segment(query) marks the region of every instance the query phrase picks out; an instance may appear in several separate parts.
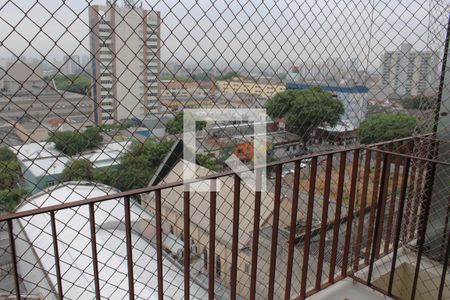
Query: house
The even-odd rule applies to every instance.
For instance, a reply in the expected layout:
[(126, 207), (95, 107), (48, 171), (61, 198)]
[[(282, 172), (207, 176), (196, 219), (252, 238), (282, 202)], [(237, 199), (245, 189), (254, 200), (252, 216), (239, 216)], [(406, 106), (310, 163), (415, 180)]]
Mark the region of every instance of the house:
[(73, 157), (69, 157), (55, 148), (54, 143), (49, 142), (33, 143), (10, 147), (16, 153), (21, 169), (25, 188), (30, 192), (35, 193), (43, 190), (48, 187), (58, 183), (66, 166), (70, 161), (78, 159), (87, 159), (93, 164), (94, 168), (117, 167), (120, 163), (120, 156), (123, 155), (131, 144), (131, 141), (115, 142), (103, 145), (96, 149), (90, 150)]

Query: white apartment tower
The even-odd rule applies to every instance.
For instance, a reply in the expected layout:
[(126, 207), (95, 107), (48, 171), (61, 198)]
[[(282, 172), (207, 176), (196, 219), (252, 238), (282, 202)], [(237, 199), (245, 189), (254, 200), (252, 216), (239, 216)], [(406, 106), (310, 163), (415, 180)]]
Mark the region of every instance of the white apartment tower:
[(122, 7), (113, 4), (104, 6), (92, 5), (89, 10), (90, 34), (90, 46), (92, 58), (92, 72), (94, 80), (92, 94), (95, 103), (95, 120), (98, 125), (108, 123), (121, 122), (128, 119), (141, 119), (148, 114), (159, 110), (158, 96), (159, 92), (160, 56), (160, 14), (156, 11), (145, 10), (139, 7)]
[(387, 93), (392, 94), (398, 97), (406, 96), (431, 95), (437, 92), (440, 68), (439, 61), (439, 56), (437, 52), (429, 51), (414, 51), (409, 43), (403, 43), (398, 51), (389, 52), (385, 52), (382, 63), (382, 86), (387, 89)]

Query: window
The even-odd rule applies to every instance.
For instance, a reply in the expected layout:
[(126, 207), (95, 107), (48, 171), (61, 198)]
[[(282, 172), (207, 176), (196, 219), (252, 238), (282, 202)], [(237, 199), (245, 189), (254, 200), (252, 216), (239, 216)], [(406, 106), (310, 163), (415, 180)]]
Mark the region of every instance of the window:
[(244, 268), (245, 273), (248, 274), (250, 273), (250, 265), (247, 263), (245, 263)]
[(174, 234), (174, 229), (173, 225), (170, 225), (170, 233), (173, 234)]
[(52, 180), (48, 181), (45, 185), (45, 187), (49, 187), (53, 186), (57, 184), (57, 181), (55, 180)]

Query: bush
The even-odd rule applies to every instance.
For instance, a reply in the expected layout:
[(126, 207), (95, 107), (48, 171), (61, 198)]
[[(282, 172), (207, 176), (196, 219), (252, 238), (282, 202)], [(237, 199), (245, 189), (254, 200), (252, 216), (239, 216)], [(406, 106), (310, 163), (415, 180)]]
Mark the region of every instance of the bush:
[(95, 174), (93, 164), (89, 160), (83, 159), (78, 159), (80, 160), (75, 160), (71, 162), (64, 168), (62, 176), (62, 181), (92, 181)]
[(50, 136), (49, 141), (54, 143), (56, 149), (62, 152), (67, 155), (72, 156), (80, 153), (86, 150), (91, 149), (98, 147), (101, 143), (103, 139), (100, 133), (102, 129), (94, 127), (86, 129), (84, 132), (75, 131), (71, 132), (53, 132)]
[(360, 142), (365, 144), (381, 142), (411, 136), (416, 128), (417, 123), (416, 118), (403, 113), (383, 113), (369, 117), (362, 122), (361, 122), (358, 133), (360, 138)]

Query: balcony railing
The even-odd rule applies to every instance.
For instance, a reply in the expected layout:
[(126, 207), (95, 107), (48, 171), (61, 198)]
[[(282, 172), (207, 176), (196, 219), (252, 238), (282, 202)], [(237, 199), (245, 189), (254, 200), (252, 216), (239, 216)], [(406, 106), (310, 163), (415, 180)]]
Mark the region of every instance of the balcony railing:
[[(410, 262), (414, 269), (409, 296), (415, 298), (423, 257), (438, 263), (440, 276), (435, 289), (427, 291), (439, 300), (449, 291), (445, 280), (450, 248), (445, 232), (442, 239), (441, 256), (429, 256), (425, 244), (433, 182), (436, 165), (450, 166), (450, 162), (435, 161), (433, 153), (440, 142), (428, 136), (419, 136), (368, 146), (363, 146), (289, 159), (269, 164), (275, 169), (274, 192), (270, 204), (270, 218), (263, 222), (262, 210), (264, 201), (262, 192), (246, 193), (246, 197), (251, 197), (252, 207), (245, 206), (244, 189), (240, 177), (232, 172), (211, 175), (188, 182), (172, 182), (141, 189), (92, 197), (82, 197), (78, 200), (16, 212), (0, 217), (0, 221), (6, 223), (10, 246), (16, 298), (29, 292), (43, 297), (63, 299), (69, 289), (73, 289), (69, 269), (73, 267), (67, 260), (67, 253), (72, 245), (61, 241), (62, 232), (72, 226), (69, 220), (60, 219), (65, 211), (82, 214), (89, 232), (85, 246), (90, 248), (89, 255), (86, 249), (79, 250), (86, 260), (80, 272), (91, 275), (94, 280), (76, 288), (89, 291), (99, 300), (108, 284), (119, 284), (103, 277), (108, 260), (104, 261), (105, 249), (97, 238), (99, 228), (114, 227), (109, 219), (99, 224), (98, 219), (107, 214), (114, 216), (114, 211), (120, 210), (118, 223), (123, 225), (125, 250), (122, 255), (126, 268), (126, 274), (122, 274), (127, 283), (125, 294), (131, 299), (148, 298), (148, 294), (139, 294), (149, 286), (161, 300), (169, 291), (168, 285), (178, 290), (185, 299), (204, 297), (197, 290), (193, 292), (193, 284), (198, 284), (210, 300), (226, 296), (230, 298), (304, 299), (332, 285), (343, 278), (350, 277), (391, 297), (405, 298), (394, 291), (401, 283), (396, 275), (400, 255), (408, 249)], [(198, 209), (191, 201), (195, 195), (184, 191), (181, 196), (180, 222), (167, 220), (166, 193), (201, 180), (209, 180), (215, 184), (220, 180), (232, 177), (232, 210), (229, 228), (221, 228), (225, 223), (218, 223), (222, 210), (217, 191), (210, 192), (201, 204), (207, 206), (204, 216), (206, 226), (201, 226), (205, 237), (203, 253), (192, 246), (193, 231), (199, 227), (191, 217)], [(156, 270), (152, 276), (157, 279), (154, 285), (149, 284), (136, 260), (136, 230), (155, 246)], [(181, 233), (180, 240), (184, 241), (182, 255), (173, 259), (166, 253), (162, 238), (174, 229), (166, 230), (167, 224), (177, 227)], [(182, 271), (183, 284), (178, 285), (165, 279), (168, 274), (166, 261), (169, 257)], [(24, 291), (22, 287), (35, 278), (30, 278), (33, 268), (40, 269), (51, 280), (37, 282), (33, 291)], [(154, 220), (142, 222), (143, 216), (136, 213), (136, 198), (154, 214)], [(218, 231), (230, 235), (228, 260), (221, 261), (219, 243), (226, 244)], [(21, 265), (29, 258), (27, 250), (36, 247), (44, 247), (32, 252), (38, 261), (46, 253), (53, 261), (27, 262), (33, 266), (25, 268)], [(195, 257), (192, 252), (199, 252), (204, 264), (199, 273), (193, 272)], [(283, 165), (294, 164), (294, 173), (283, 177)], [(39, 239), (42, 233), (52, 237), (47, 250)], [(250, 239), (246, 242), (241, 226), (249, 224)], [(37, 216), (45, 216), (46, 222), (38, 229)], [(208, 280), (201, 282), (196, 277), (200, 272)], [(145, 235), (148, 228), (154, 228), (155, 235)], [(385, 269), (379, 263), (388, 260), (389, 268)], [(72, 227), (73, 235), (84, 234)], [(264, 249), (261, 239), (269, 237)], [(308, 167), (302, 168), (302, 161), (309, 161)], [(218, 286), (222, 287), (226, 294), (219, 294)], [(101, 203), (111, 203), (107, 208)], [(242, 262), (249, 262), (243, 269)]]

